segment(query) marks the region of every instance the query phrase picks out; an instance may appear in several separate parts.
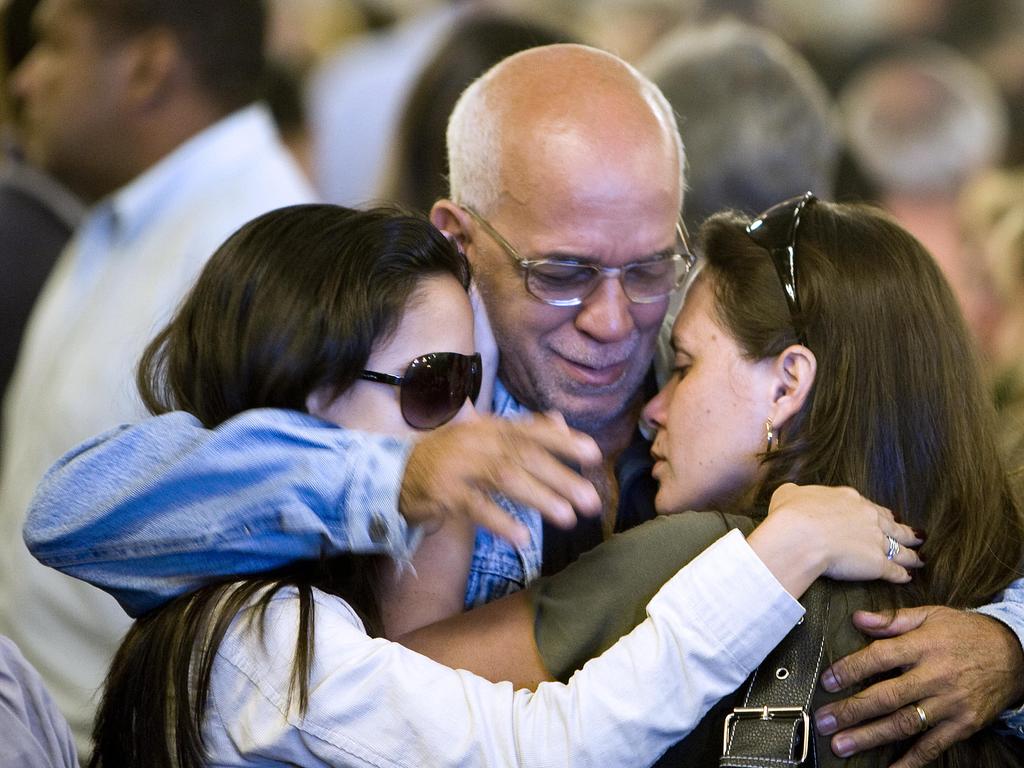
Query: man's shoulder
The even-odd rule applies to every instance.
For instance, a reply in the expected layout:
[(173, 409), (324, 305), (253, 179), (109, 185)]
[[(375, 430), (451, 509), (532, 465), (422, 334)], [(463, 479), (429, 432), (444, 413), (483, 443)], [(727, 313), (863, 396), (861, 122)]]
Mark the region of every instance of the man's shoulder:
[(277, 134), (268, 111), (262, 105), (254, 104), (230, 114), (196, 134), (112, 196), (112, 204), (125, 227), (143, 234), (153, 230), (203, 234), (209, 230), (216, 239), (215, 246), (242, 224), (260, 214), (283, 206), (314, 201), (317, 197), (310, 184)]
[(314, 202), (316, 197), (309, 184), (294, 165), (283, 146), (277, 145), (261, 153), (260, 159), (248, 164), (223, 165), (216, 169), (195, 168), (195, 172), (205, 175), (190, 194), (169, 202), (154, 214), (139, 232), (139, 248), (134, 251), (140, 255), (150, 249), (159, 254), (162, 261), (174, 253), (186, 263), (202, 265), (227, 238), (246, 222), (272, 210), (292, 205)]

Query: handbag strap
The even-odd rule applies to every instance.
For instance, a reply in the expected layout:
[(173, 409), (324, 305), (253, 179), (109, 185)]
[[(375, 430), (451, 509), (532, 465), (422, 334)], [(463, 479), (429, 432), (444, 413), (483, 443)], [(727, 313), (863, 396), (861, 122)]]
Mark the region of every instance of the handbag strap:
[(810, 711), (811, 700), (821, 671), (831, 594), (831, 582), (820, 578), (805, 593), (801, 601), (805, 609), (804, 617), (755, 671), (748, 685), (742, 704), (726, 717), (724, 728), (723, 754), (719, 761), (720, 768), (792, 768), (803, 765), (809, 756), (814, 755)]

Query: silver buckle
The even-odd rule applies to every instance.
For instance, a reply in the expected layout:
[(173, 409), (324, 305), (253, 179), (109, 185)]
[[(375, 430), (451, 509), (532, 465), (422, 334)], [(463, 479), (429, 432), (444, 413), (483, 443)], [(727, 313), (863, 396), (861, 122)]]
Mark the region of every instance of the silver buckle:
[(750, 708), (735, 708), (725, 719), (722, 751), (724, 756), (728, 751), (730, 727), (734, 719), (745, 719), (758, 718), (764, 721), (770, 721), (778, 717), (801, 718), (803, 726), (803, 734), (802, 753), (798, 762), (802, 763), (808, 758), (810, 742), (810, 724), (809, 715), (801, 707), (771, 707), (765, 706)]

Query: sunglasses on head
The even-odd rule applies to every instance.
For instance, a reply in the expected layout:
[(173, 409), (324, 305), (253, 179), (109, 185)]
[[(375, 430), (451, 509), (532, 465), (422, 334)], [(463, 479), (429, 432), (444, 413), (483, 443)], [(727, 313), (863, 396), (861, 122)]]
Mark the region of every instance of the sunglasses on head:
[(420, 356), (412, 360), (401, 377), (367, 370), (362, 371), (359, 378), (370, 381), (398, 386), (400, 390), (400, 406), (403, 417), (410, 426), (420, 429), (430, 429), (440, 426), (450, 420), (461, 408), (467, 397), (475, 403), (480, 391), (482, 376), (482, 363), (480, 354), (466, 355), (449, 352), (439, 352)]
[(797, 233), (803, 211), (818, 199), (809, 191), (802, 195), (786, 200), (771, 207), (754, 219), (746, 228), (746, 233), (754, 242), (768, 251), (783, 288), (792, 324), (801, 344), (807, 345), (798, 291), (797, 269), (795, 259)]

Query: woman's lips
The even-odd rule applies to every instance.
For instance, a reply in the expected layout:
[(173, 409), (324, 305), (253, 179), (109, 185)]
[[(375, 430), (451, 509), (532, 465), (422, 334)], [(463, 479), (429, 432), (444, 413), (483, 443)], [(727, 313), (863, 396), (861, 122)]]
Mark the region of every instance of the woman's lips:
[(656, 479), (659, 472), (663, 470), (663, 468), (667, 466), (667, 461), (663, 455), (653, 446), (650, 453), (653, 463), (651, 471), (651, 475)]

